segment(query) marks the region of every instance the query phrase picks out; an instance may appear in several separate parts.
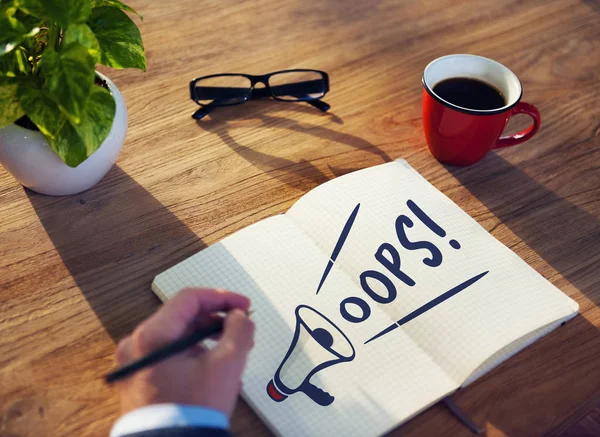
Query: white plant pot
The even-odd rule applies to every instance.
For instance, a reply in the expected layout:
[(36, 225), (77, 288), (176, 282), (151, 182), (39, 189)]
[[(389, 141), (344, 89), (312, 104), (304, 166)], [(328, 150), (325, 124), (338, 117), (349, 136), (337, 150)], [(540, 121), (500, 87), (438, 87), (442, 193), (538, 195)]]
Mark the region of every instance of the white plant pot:
[(67, 166), (49, 146), (44, 136), (38, 131), (29, 130), (13, 124), (0, 129), (0, 164), (7, 170), (24, 186), (39, 193), (51, 195), (68, 195), (78, 193), (91, 188), (103, 178), (113, 165), (125, 141), (127, 130), (127, 112), (123, 97), (113, 82), (101, 73), (96, 73), (100, 78), (106, 80), (116, 104), (116, 112), (110, 132), (98, 149), (89, 157), (78, 166), (74, 168)]

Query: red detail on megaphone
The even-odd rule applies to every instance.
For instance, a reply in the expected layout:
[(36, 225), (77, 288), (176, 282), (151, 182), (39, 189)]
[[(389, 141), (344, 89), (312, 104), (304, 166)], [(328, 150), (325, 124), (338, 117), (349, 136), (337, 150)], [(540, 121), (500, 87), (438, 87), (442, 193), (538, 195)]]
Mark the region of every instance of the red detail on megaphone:
[(271, 399), (272, 399), (277, 402), (281, 402), (287, 398), (287, 396), (279, 392), (275, 386), (273, 380), (270, 380), (267, 386), (267, 392)]

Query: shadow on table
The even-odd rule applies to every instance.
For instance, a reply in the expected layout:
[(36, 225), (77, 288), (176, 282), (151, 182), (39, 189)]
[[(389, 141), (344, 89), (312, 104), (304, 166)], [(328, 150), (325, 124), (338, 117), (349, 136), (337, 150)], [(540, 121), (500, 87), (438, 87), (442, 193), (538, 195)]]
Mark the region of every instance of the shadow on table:
[[(274, 129), (280, 132), (285, 131), (299, 132), (366, 151), (379, 156), (383, 162), (390, 162), (392, 158), (376, 146), (361, 138), (350, 134), (339, 132), (328, 127), (301, 122), (287, 116), (273, 114), (278, 112), (287, 113), (308, 113), (313, 114), (315, 118), (327, 118), (333, 123), (342, 125), (343, 121), (333, 113), (321, 113), (308, 105), (284, 103), (276, 101), (250, 101), (242, 105), (218, 108), (204, 119), (197, 121), (198, 126), (219, 136), (225, 144), (251, 164), (293, 188), (305, 190), (326, 182), (329, 178), (311, 162), (303, 159), (297, 162), (292, 160), (267, 154), (250, 147), (242, 145), (232, 136), (231, 131), (237, 128), (251, 126), (247, 122), (258, 121), (260, 125), (252, 124), (251, 127), (259, 129)], [(341, 169), (337, 173), (335, 168), (330, 167), (336, 176), (349, 172)]]
[(135, 326), (153, 312), (160, 304), (150, 287), (155, 275), (205, 247), (203, 241), (145, 189), (118, 167), (114, 166), (108, 174), (98, 185), (87, 191), (76, 195), (61, 197), (48, 197), (26, 190), (32, 205), (61, 258), (90, 306), (108, 333), (115, 342), (132, 331)]
[(599, 254), (598, 243), (600, 239), (600, 220), (586, 210), (555, 193), (530, 177), (495, 153), (491, 153), (474, 167), (462, 168), (447, 166), (446, 168), (506, 226), (534, 251), (596, 305), (600, 304), (600, 293), (592, 289), (598, 278), (590, 271), (595, 268), (589, 261)]
[[(116, 165), (96, 187), (83, 193), (62, 197), (49, 197), (25, 190), (34, 209), (60, 256), (94, 313), (115, 343), (126, 335), (158, 308), (160, 301), (151, 290), (151, 283), (156, 275), (206, 247), (202, 240), (143, 187)], [(253, 429), (267, 430), (255, 414), (250, 414), (250, 409), (245, 401), (239, 401), (232, 419), (233, 431), (241, 431), (250, 424)], [(264, 300), (262, 308), (271, 314), (270, 322), (291, 341), (293, 334), (275, 310), (267, 310), (268, 301)], [(257, 289), (256, 285), (240, 265), (232, 261), (230, 267), (237, 278)], [(279, 351), (283, 357), (286, 351)]]

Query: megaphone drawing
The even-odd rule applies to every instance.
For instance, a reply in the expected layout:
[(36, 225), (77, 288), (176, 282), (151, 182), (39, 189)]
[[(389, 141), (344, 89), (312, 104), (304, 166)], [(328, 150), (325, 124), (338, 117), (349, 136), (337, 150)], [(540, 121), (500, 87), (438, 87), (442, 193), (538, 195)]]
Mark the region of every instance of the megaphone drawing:
[(318, 372), (326, 368), (339, 363), (352, 361), (355, 356), (355, 350), (348, 338), (335, 324), (317, 310), (305, 305), (300, 305), (295, 309), (296, 323), (294, 335), (290, 347), (274, 375), (267, 385), (267, 392), (270, 398), (277, 402), (281, 402), (294, 393), (302, 392), (319, 405), (324, 406), (330, 405), (334, 401), (334, 397), (310, 382), (311, 377)]

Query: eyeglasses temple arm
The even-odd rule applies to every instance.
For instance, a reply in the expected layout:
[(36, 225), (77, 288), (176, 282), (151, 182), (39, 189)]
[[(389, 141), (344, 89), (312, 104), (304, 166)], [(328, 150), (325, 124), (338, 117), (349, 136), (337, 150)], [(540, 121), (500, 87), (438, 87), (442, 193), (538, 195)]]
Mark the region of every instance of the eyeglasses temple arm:
[(213, 106), (203, 106), (197, 110), (192, 114), (192, 118), (196, 120), (200, 120), (210, 113), (215, 107)]
[(328, 111), (330, 109), (330, 105), (322, 100), (308, 100), (305, 102), (320, 110), (324, 112)]

